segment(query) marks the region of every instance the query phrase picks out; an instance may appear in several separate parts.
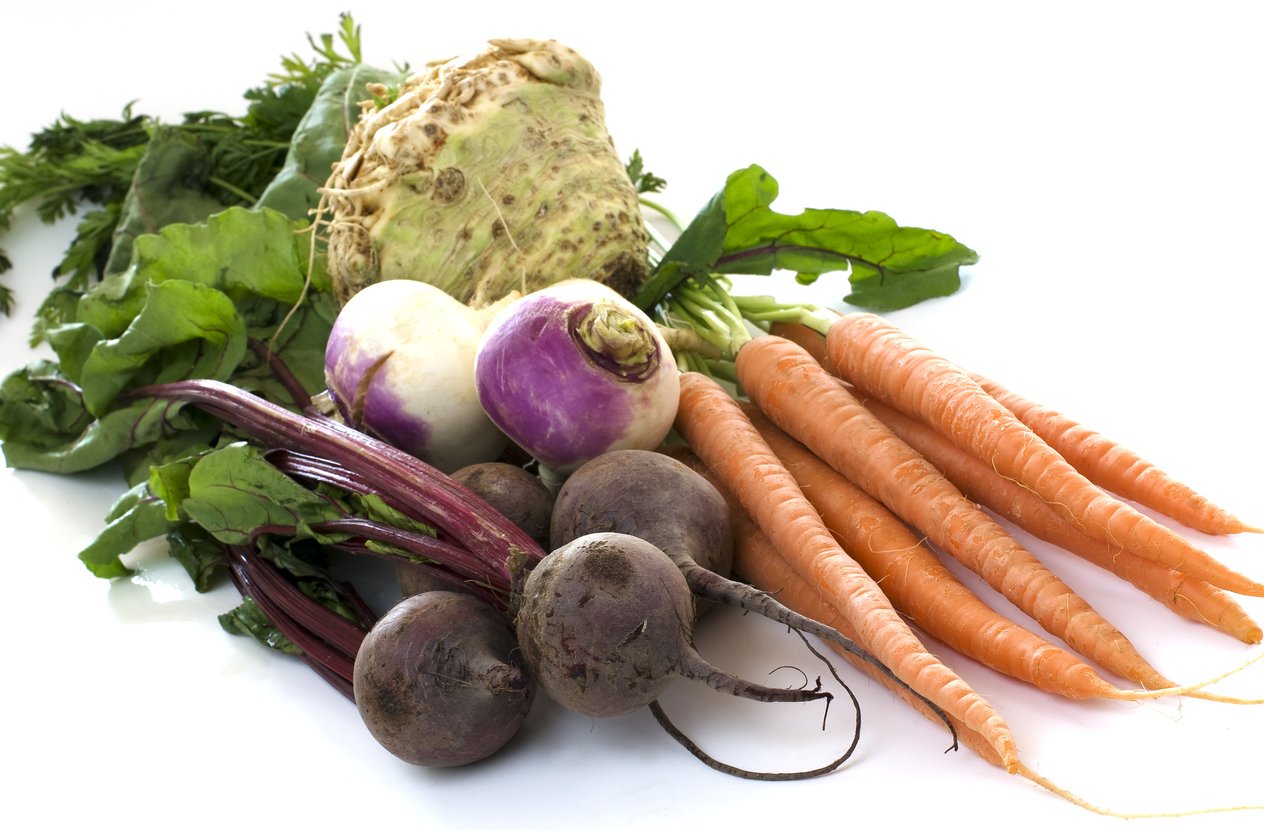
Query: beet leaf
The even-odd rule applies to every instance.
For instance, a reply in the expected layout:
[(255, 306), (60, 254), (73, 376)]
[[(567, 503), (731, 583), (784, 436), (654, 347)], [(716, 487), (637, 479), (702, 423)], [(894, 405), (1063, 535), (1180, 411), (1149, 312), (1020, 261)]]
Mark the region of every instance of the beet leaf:
[(775, 270), (793, 271), (800, 282), (808, 285), (827, 272), (847, 272), (851, 290), (842, 301), (857, 306), (885, 310), (903, 308), (930, 298), (949, 295), (960, 287), (959, 267), (977, 262), (977, 254), (945, 233), (899, 225), (887, 214), (833, 209), (808, 209), (796, 215), (783, 214), (771, 209), (778, 193), (778, 182), (761, 167), (754, 165), (731, 173), (724, 188), (712, 198), (661, 259), (653, 275), (634, 299), (637, 305), (649, 311), (688, 278), (703, 279), (712, 274), (769, 275)]

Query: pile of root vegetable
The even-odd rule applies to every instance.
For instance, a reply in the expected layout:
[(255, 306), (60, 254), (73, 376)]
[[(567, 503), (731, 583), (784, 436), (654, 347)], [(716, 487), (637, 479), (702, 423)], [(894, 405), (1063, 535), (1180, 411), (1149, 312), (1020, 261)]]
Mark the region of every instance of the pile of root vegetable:
[[(0, 387), (0, 439), (9, 466), (71, 474), (116, 463), (129, 486), (81, 558), (91, 572), (109, 580), (131, 574), (122, 557), (141, 542), (162, 537), (200, 591), (229, 578), (243, 600), (220, 624), (301, 659), (352, 700), (384, 748), (412, 764), (455, 767), (485, 759), (514, 738), (540, 692), (575, 712), (606, 718), (649, 706), (666, 731), (711, 767), (745, 778), (788, 779), (828, 774), (843, 765), (860, 741), (860, 722), (835, 761), (814, 770), (748, 771), (707, 755), (662, 711), (657, 698), (678, 677), (764, 702), (832, 700), (819, 681), (789, 688), (757, 684), (716, 669), (693, 648), (694, 625), (714, 603), (728, 603), (786, 625), (866, 671), (986, 760), (1076, 800), (1030, 770), (1000, 712), (924, 646), (911, 626), (995, 670), (1067, 699), (1141, 700), (1176, 695), (1251, 704), (1164, 677), (1105, 619), (991, 516), (1102, 567), (1181, 615), (1253, 644), (1262, 632), (1231, 595), (1264, 596), (1264, 584), (1230, 569), (1130, 504), (1157, 511), (1205, 534), (1257, 532), (1109, 439), (952, 364), (890, 324), (879, 313), (954, 293), (975, 253), (946, 234), (901, 226), (882, 213), (821, 209), (790, 216), (772, 210), (777, 183), (760, 167), (737, 170), (691, 223), (660, 234), (650, 220), (675, 221), (646, 197), (664, 185), (636, 155), (621, 163), (605, 130), (598, 73), (581, 55), (553, 41), (496, 40), (477, 53), (397, 74), (360, 64), (357, 28), (344, 17), (339, 54), (327, 35), (315, 63), (252, 96), (257, 108), (286, 100), (288, 146), (231, 188), (214, 166), (204, 114), (179, 127), (128, 117), (118, 125), (64, 121), (0, 165), (0, 206), (51, 198), (37, 183), (75, 175), (74, 159), (113, 158), (119, 180), (78, 180), (77, 199), (97, 205), (66, 261), (79, 269), (45, 301), (35, 335), (57, 354), (12, 373)], [(790, 269), (804, 281), (841, 272), (848, 282), (847, 313), (732, 294), (728, 274), (759, 275)], [(402, 601), (376, 609), (332, 565), (361, 556), (388, 560), (397, 568)], [(952, 556), (1046, 630), (1049, 640), (1005, 619), (951, 574), (938, 552)], [(271, 119), (209, 119), (242, 131)], [(62, 151), (61, 134), (77, 135), (79, 156)]]

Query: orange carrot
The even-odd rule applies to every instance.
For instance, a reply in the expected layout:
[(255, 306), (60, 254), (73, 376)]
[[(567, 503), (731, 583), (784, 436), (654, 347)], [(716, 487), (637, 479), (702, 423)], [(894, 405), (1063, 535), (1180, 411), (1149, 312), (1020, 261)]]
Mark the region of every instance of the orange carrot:
[(1202, 581), (1089, 536), (1061, 516), (1027, 489), (999, 475), (985, 463), (962, 450), (929, 426), (871, 399), (862, 398), (861, 402), (898, 436), (930, 461), (969, 498), (983, 504), (1035, 536), (1060, 547), (1121, 577), (1177, 613), (1189, 619), (1207, 624), (1250, 644), (1261, 642), (1261, 629), (1231, 597)]
[[(861, 401), (903, 439), (931, 461), (968, 497), (983, 504), (1039, 538), (1063, 548), (1119, 576), (1180, 615), (1208, 625), (1251, 645), (1260, 642), (1264, 633), (1239, 604), (1221, 590), (1157, 562), (1127, 552), (1085, 534), (1024, 488), (1000, 476), (985, 464), (956, 447), (936, 431), (921, 422), (868, 398)], [(980, 385), (1047, 440), (1056, 432), (1054, 414), (975, 374)], [(825, 337), (800, 323), (773, 323), (771, 332), (795, 341), (828, 369), (832, 364), (825, 350)], [(1176, 518), (1187, 516), (1187, 524), (1205, 532), (1232, 532), (1234, 518), (1214, 519), (1214, 513), (1228, 514), (1211, 504), (1204, 509), (1210, 517), (1200, 524), (1194, 516), (1205, 511), (1201, 508), (1172, 508)], [(1135, 489), (1117, 484), (1119, 494), (1158, 509), (1157, 501), (1146, 501)], [(1088, 468), (1092, 481), (1092, 464), (1082, 458), (1091, 442), (1084, 442), (1074, 466)], [(1102, 475), (1098, 485), (1112, 489), (1109, 476)], [(1157, 481), (1161, 473), (1148, 473), (1147, 481)], [(1065, 456), (1068, 448), (1054, 445)], [(1140, 469), (1146, 462), (1136, 462), (1133, 466)], [(1043, 423), (1051, 422), (1047, 434)], [(1172, 485), (1173, 492), (1183, 485)]]
[[(751, 408), (744, 410), (844, 547), (879, 584), (894, 606), (932, 637), (993, 669), (1070, 699), (1099, 698), (1129, 699), (1133, 696), (1105, 681), (1088, 665), (1069, 652), (1050, 643), (999, 614), (963, 585), (913, 533), (882, 505)], [(1132, 679), (1147, 686), (1161, 685), (1162, 678), (1153, 672)]]
[(832, 374), (836, 374), (828, 354), (825, 337), (816, 331), (800, 323), (774, 322), (770, 327), (770, 334), (782, 337), (795, 343), (809, 353), (812, 357)]
[[(741, 510), (732, 511), (734, 532), (734, 570), (753, 585), (775, 596), (788, 607), (834, 628), (856, 642), (857, 632), (842, 613), (828, 602), (787, 564), (768, 539)], [(871, 664), (836, 646), (835, 651), (885, 686), (927, 717), (938, 722), (939, 716), (904, 686), (894, 681)], [(1005, 764), (983, 734), (971, 728), (962, 720), (950, 714), (949, 718), (961, 742), (989, 763), (1004, 768)]]
[(1010, 772), (1019, 767), (1015, 738), (1000, 713), (924, 647), (865, 571), (842, 550), (794, 481), (729, 394), (713, 380), (699, 373), (687, 372), (681, 375), (681, 393), (675, 428), (711, 472), (724, 484), (790, 565), (854, 626), (855, 640), (887, 666), (904, 683), (984, 737)]
[[(774, 594), (789, 607), (834, 627), (845, 636), (855, 640), (857, 635), (846, 619), (821, 599), (820, 595), (785, 563), (775, 548), (742, 511), (734, 511), (735, 566), (744, 577), (760, 588)], [(1222, 812), (1231, 812), (1261, 808), (1248, 806), (1166, 813), (1127, 813), (1101, 808), (1058, 786), (1048, 778), (1037, 773), (1018, 761), (1007, 765), (984, 737), (960, 720), (949, 716), (962, 742), (985, 761), (1022, 777), (1082, 808), (1098, 814), (1120, 818), (1148, 818), (1175, 817)], [(876, 679), (914, 708), (933, 720), (939, 717), (923, 701), (869, 663), (837, 646), (833, 646), (839, 654)]]
[(897, 437), (854, 398), (841, 381), (832, 376), (805, 351), (784, 338), (768, 335), (754, 338), (739, 351), (736, 362), (739, 381), (751, 400), (778, 426), (811, 449), (818, 457), (843, 474), (980, 576), (1006, 598), (1073, 649), (1116, 674), (1131, 678), (1153, 670), (1125, 637), (991, 518), (946, 480), (933, 465)]
[(1172, 518), (1193, 529), (1210, 534), (1229, 534), (1245, 532), (1264, 532), (1247, 524), (1130, 450), (1060, 413), (1029, 400), (990, 380), (977, 375), (971, 375), (982, 388), (1012, 412), (1089, 480), (1101, 487)]
[(878, 316), (859, 312), (840, 316), (827, 335), (827, 350), (840, 376), (868, 394), (935, 427), (962, 448), (994, 467), (998, 473), (1021, 483), (1095, 537), (1109, 543), (1124, 545), (1136, 554), (1153, 559), (1231, 592), (1264, 597), (1264, 585), (1227, 567), (1185, 539), (1092, 484), (963, 371), (914, 341), (911, 337)]

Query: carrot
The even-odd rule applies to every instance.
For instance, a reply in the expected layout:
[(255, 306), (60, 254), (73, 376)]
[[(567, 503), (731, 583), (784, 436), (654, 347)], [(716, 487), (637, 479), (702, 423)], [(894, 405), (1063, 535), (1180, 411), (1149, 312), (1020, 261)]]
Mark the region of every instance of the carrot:
[[(732, 511), (734, 535), (734, 567), (736, 572), (753, 585), (775, 596), (788, 607), (835, 629), (854, 641), (858, 633), (844, 615), (829, 603), (787, 564), (768, 539), (739, 508)], [(919, 698), (866, 661), (839, 648), (834, 648), (840, 655), (881, 683), (931, 720), (938, 721), (939, 716)], [(971, 728), (959, 718), (948, 715), (962, 743), (989, 763), (1004, 768), (1005, 764), (983, 734)]]
[[(1058, 695), (1073, 699), (1098, 698), (1135, 699), (1135, 696), (1105, 681), (1085, 662), (1000, 615), (961, 583), (913, 533), (881, 504), (751, 408), (745, 409), (749, 417), (844, 547), (879, 584), (894, 606), (932, 637), (994, 669)], [(1152, 672), (1135, 680), (1147, 686), (1158, 685), (1163, 679)]]
[(1094, 485), (959, 368), (915, 342), (911, 337), (876, 315), (858, 312), (841, 315), (827, 334), (827, 350), (840, 376), (871, 396), (935, 427), (962, 448), (994, 467), (998, 473), (1021, 483), (1092, 535), (1108, 543), (1125, 545), (1129, 550), (1182, 571), (1222, 589), (1253, 596), (1264, 596), (1264, 585), (1232, 570), (1187, 540)]
[(769, 335), (754, 338), (737, 353), (738, 380), (751, 399), (775, 424), (811, 449), (818, 457), (886, 505), (895, 514), (927, 535), (930, 541), (958, 559), (1021, 610), (1076, 651), (1118, 675), (1131, 678), (1153, 670), (1126, 637), (946, 479), (928, 461), (894, 435), (804, 350), (784, 338)]
[(801, 323), (776, 322), (771, 325), (769, 330), (771, 334), (782, 337), (795, 343), (809, 353), (812, 357), (832, 374), (836, 374), (826, 348), (825, 336)]
[(1227, 534), (1264, 531), (1247, 524), (1132, 451), (1060, 413), (1029, 400), (986, 378), (971, 374), (981, 388), (1007, 408), (1088, 479), (1102, 488), (1168, 516), (1195, 530), (1210, 534)]
[[(774, 594), (790, 608), (834, 627), (845, 636), (855, 640), (857, 635), (848, 621), (820, 597), (814, 589), (788, 566), (771, 543), (740, 509), (732, 513), (735, 543), (735, 566), (744, 577), (762, 589)], [(999, 756), (985, 737), (957, 718), (949, 717), (962, 742), (985, 761), (1022, 777), (1077, 806), (1096, 814), (1120, 818), (1146, 818), (1179, 817), (1262, 809), (1254, 805), (1163, 813), (1129, 813), (1101, 808), (1058, 786), (1048, 778), (1037, 773), (1018, 760), (1008, 764)], [(833, 646), (839, 654), (883, 684), (915, 709), (933, 720), (939, 717), (920, 699), (869, 663), (837, 646)]]
[[(971, 373), (980, 386), (1008, 409), (1087, 478), (1098, 486), (1176, 520), (1195, 530), (1215, 535), (1247, 532), (1264, 532), (1262, 528), (1249, 525), (1130, 450), (1058, 412), (1026, 399), (990, 379)], [(774, 322), (769, 332), (791, 340), (801, 346), (832, 373), (837, 374), (826, 348), (825, 337), (802, 323)]]
[(1060, 547), (1124, 579), (1180, 615), (1216, 628), (1248, 644), (1261, 642), (1261, 629), (1230, 596), (1202, 581), (1089, 536), (1064, 518), (1025, 488), (999, 475), (985, 463), (963, 451), (934, 429), (874, 400), (861, 398), (861, 402), (901, 438), (930, 461), (969, 498), (983, 504), (1035, 536)]
[[(1026, 489), (1000, 476), (985, 464), (956, 447), (931, 428), (867, 397), (861, 401), (900, 437), (929, 459), (969, 498), (982, 503), (1029, 532), (1118, 575), (1180, 615), (1208, 625), (1251, 645), (1260, 642), (1264, 633), (1239, 604), (1221, 590), (1150, 559), (1132, 554), (1086, 535)], [(777, 322), (771, 325), (771, 332), (790, 339), (808, 351), (819, 362), (832, 372), (823, 335), (801, 324)], [(1041, 424), (1047, 418), (1034, 416), (1039, 407), (974, 374), (980, 385), (1048, 441)], [(1155, 503), (1139, 498), (1136, 489), (1117, 484), (1122, 494), (1158, 510)], [(1214, 532), (1215, 518), (1198, 528), (1191, 518), (1188, 524), (1206, 532)], [(1231, 516), (1221, 524), (1226, 533), (1234, 520)], [(1209, 514), (1226, 513), (1213, 505), (1208, 505)], [(1074, 466), (1085, 465), (1091, 472), (1092, 466), (1079, 459)], [(1199, 508), (1186, 509), (1186, 513), (1202, 512)], [(1105, 487), (1108, 480), (1095, 482)], [(1066, 447), (1053, 446), (1062, 452)]]
[(1011, 773), (1018, 768), (1017, 743), (1001, 715), (981, 696), (923, 646), (865, 571), (842, 550), (794, 481), (729, 394), (713, 380), (696, 372), (682, 373), (676, 429), (711, 472), (724, 484), (794, 570), (842, 613), (855, 629), (855, 639), (919, 694), (982, 735)]

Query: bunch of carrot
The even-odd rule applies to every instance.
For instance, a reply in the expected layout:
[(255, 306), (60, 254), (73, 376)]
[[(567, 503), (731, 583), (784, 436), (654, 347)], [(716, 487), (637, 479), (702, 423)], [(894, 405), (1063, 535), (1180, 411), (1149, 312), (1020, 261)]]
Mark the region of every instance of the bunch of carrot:
[[(1249, 644), (1261, 641), (1261, 629), (1229, 594), (1264, 596), (1264, 585), (1237, 572), (1122, 500), (1134, 501), (1206, 533), (1258, 532), (1107, 439), (959, 368), (875, 314), (853, 313), (839, 316), (824, 336), (800, 325), (782, 324), (740, 346), (735, 364), (742, 402), (706, 375), (684, 372), (677, 426), (702, 471), (728, 496), (734, 508), (738, 573), (793, 607), (843, 631), (884, 662), (908, 686), (946, 712), (966, 745), (991, 762), (1058, 790), (1022, 764), (1014, 735), (997, 710), (922, 645), (904, 620), (905, 616), (941, 642), (1000, 671), (1066, 698), (1135, 699), (1173, 694), (1217, 697), (1190, 687), (1180, 687), (1154, 669), (1124, 636), (979, 506), (983, 505), (1035, 535), (1108, 569), (1185, 617), (1207, 623)], [(999, 615), (952, 575), (923, 540), (957, 559), (1068, 647), (1056, 645)], [(1128, 690), (1106, 681), (1092, 664), (1138, 685)]]

